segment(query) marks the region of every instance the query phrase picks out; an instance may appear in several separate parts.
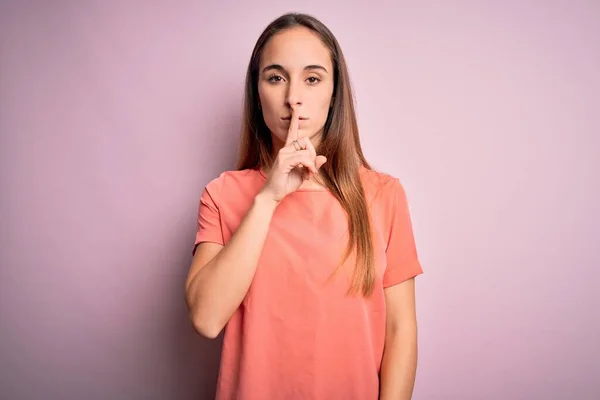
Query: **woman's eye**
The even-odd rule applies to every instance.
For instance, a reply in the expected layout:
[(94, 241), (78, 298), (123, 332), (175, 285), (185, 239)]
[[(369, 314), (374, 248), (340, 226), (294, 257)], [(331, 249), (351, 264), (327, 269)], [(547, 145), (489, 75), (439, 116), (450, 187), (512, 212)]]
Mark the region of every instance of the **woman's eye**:
[[(277, 75), (271, 75), (268, 79), (269, 82), (274, 83), (280, 82), (284, 80), (283, 79), (281, 76)], [(308, 77), (307, 80), (309, 84), (315, 84), (319, 82), (322, 80), (316, 77)]]
[(270, 82), (280, 82), (282, 78), (280, 78), (282, 77), (277, 75), (273, 75), (268, 78), (269, 83)]

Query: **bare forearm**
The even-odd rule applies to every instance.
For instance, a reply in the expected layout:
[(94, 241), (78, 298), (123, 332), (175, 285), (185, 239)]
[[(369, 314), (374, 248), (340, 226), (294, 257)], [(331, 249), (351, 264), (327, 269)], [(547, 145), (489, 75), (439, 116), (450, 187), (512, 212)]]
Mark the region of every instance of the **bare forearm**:
[(380, 376), (380, 400), (411, 400), (416, 373), (417, 363), (417, 330), (416, 326), (402, 328), (387, 334)]
[(188, 295), (193, 320), (196, 326), (201, 328), (206, 336), (213, 337), (218, 334), (241, 303), (249, 288), (255, 273), (257, 264), (262, 251), (272, 217), (277, 203), (259, 194), (255, 199), (235, 233), (219, 253), (198, 272), (191, 282), (188, 289)]

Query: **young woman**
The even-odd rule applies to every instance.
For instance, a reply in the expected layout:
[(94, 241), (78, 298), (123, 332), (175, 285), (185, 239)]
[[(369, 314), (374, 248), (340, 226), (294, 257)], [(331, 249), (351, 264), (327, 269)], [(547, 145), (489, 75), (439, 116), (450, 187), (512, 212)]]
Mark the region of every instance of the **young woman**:
[(239, 169), (225, 172), (208, 184), (201, 195), (193, 259), (186, 284), (186, 301), (193, 324), (199, 333), (213, 339), (225, 330), (216, 399), (411, 399), (417, 363), (417, 326), (415, 308), (414, 277), (422, 273), (415, 246), (405, 191), (397, 178), (371, 169), (361, 150), (348, 72), (340, 46), (328, 28), (310, 15), (286, 14), (272, 22), (257, 40), (247, 71)]

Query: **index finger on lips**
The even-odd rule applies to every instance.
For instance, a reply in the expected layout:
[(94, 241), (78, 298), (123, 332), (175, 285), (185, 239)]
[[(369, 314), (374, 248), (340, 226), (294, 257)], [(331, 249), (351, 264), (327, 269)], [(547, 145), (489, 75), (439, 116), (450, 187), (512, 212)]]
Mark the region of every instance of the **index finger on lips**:
[(298, 139), (298, 128), (299, 122), (298, 113), (295, 107), (292, 107), (291, 114), (290, 123), (287, 136), (285, 145), (287, 146), (291, 144), (292, 144), (292, 142)]

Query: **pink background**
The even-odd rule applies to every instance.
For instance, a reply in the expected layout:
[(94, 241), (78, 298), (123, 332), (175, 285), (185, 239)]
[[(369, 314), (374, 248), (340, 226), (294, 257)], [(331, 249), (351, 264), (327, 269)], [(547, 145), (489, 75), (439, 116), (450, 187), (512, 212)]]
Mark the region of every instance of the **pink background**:
[(182, 291), (191, 255), (198, 198), (203, 186), (223, 170), (233, 168), (238, 137), (243, 78), (252, 47), (261, 30), (276, 16), (291, 10), (313, 13), (333, 30), (345, 51), (356, 93), (359, 122), (366, 154), (376, 167), (400, 177), (409, 195), (419, 251), (426, 274), (418, 279), (418, 308), (420, 327), (420, 361), (414, 399), (600, 399), (600, 326), (599, 307), (600, 251), (600, 3), (595, 1), (481, 2), (392, 2), (376, 6), (365, 1), (341, 8), (332, 1), (266, 1), (221, 3), (211, 2), (64, 2), (3, 1), (0, 10), (0, 399), (207, 399), (214, 395), (220, 343), (196, 336), (187, 320)]

